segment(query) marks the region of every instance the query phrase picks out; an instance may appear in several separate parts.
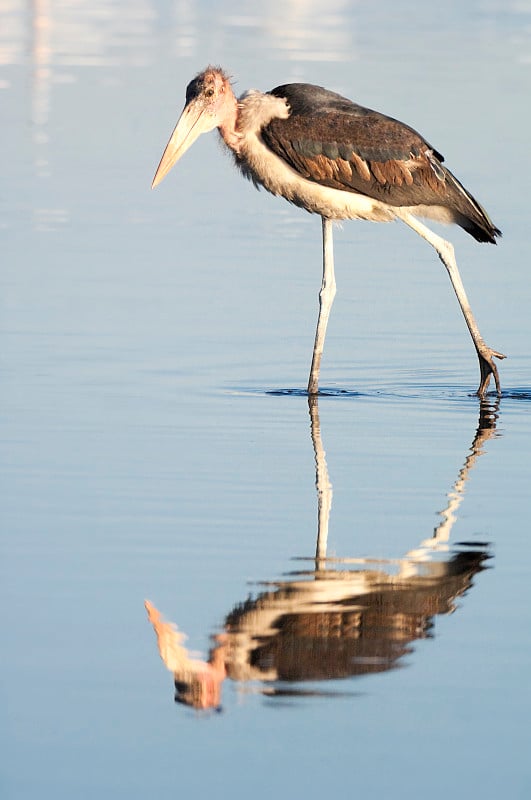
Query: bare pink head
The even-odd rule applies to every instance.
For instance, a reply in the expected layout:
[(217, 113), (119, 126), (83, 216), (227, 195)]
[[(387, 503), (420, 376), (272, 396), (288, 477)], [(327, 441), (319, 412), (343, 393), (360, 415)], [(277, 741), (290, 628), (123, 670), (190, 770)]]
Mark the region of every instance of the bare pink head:
[(226, 143), (231, 147), (235, 147), (237, 137), (236, 130), (237, 102), (232, 89), (229, 78), (221, 68), (209, 66), (192, 80), (187, 87), (185, 107), (168, 142), (153, 180), (152, 188), (161, 182), (177, 161), (201, 134), (218, 128)]

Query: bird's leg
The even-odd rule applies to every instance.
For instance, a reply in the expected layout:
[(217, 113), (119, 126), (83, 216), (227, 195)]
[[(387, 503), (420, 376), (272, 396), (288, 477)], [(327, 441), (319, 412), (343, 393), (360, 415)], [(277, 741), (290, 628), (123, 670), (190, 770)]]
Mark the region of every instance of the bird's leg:
[(321, 289), (319, 295), (319, 313), (315, 338), (312, 361), (308, 385), (308, 395), (316, 395), (318, 391), (319, 373), (329, 315), (336, 292), (336, 285), (334, 271), (333, 243), (332, 220), (322, 217), (323, 252), (323, 276)]
[(488, 387), (492, 374), (495, 381), (497, 394), (501, 396), (501, 389), (497, 366), (493, 358), (504, 359), (505, 355), (492, 349), (485, 344), (471, 309), (458, 269), (452, 244), (437, 235), (407, 212), (401, 211), (396, 215), (423, 238), (433, 246), (447, 270), (476, 349), (479, 361), (481, 381), (476, 394), (482, 399)]

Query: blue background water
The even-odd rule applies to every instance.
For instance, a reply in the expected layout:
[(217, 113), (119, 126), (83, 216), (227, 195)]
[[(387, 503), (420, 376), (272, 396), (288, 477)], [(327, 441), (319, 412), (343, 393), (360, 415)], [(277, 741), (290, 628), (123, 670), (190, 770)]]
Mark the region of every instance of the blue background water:
[[(531, 3), (474, 2), (422, 7), (415, 3), (283, 3), (53, 2), (0, 3), (1, 233), (1, 425), (3, 672), (3, 797), (147, 797), (161, 793), (261, 797), (361, 793), (375, 797), (528, 797), (531, 791), (529, 757), (530, 671), (529, 536), (531, 341), (527, 189), (530, 171)], [(155, 193), (148, 186), (183, 102), (187, 81), (208, 62), (221, 63), (234, 75), (238, 92), (298, 80), (320, 83), (416, 126), (446, 156), (448, 165), (482, 202), (505, 235), (498, 247), (480, 246), (458, 229), (449, 231), (479, 325), (488, 343), (510, 355), (500, 366), (504, 394), (497, 410), (496, 429), (470, 466), (449, 549), (464, 541), (488, 553), (487, 566), (449, 615), (435, 615), (429, 638), (417, 638), (394, 671), (292, 686), (311, 696), (275, 694), (264, 681), (224, 681), (222, 715), (201, 713), (173, 704), (173, 680), (160, 660), (142, 602), (148, 597), (189, 636), (189, 649), (206, 653), (234, 606), (305, 566), (315, 550), (317, 501), (308, 405), (302, 392), (270, 394), (305, 387), (314, 331), (320, 268), (320, 221), (244, 184), (212, 136), (202, 138)], [(334, 492), (327, 552), (339, 558), (399, 559), (432, 535), (472, 445), (478, 424), (477, 361), (446, 275), (431, 249), (403, 226), (347, 223), (335, 232), (338, 290), (323, 361), (319, 424)]]

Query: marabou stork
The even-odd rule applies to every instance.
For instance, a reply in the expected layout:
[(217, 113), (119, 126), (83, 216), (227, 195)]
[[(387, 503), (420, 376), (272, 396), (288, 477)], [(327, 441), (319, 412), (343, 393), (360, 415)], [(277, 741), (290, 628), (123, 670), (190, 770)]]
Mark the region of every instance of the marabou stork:
[(459, 273), (452, 244), (434, 233), (416, 218), (423, 217), (446, 223), (456, 223), (480, 242), (494, 242), (502, 232), (493, 225), (484, 209), (443, 164), (443, 156), (412, 128), (392, 118), (354, 103), (340, 95), (318, 86), (299, 83), (281, 85), (267, 93), (251, 90), (236, 99), (228, 75), (220, 68), (209, 66), (188, 84), (185, 106), (163, 154), (152, 184), (156, 186), (199, 135), (217, 128), (241, 172), (255, 184), (322, 218), (323, 248), (323, 278), (319, 298), (319, 314), (308, 386), (310, 396), (318, 393), (319, 372), (329, 314), (336, 291), (333, 257), (332, 220), (350, 219), (380, 221), (401, 220), (433, 246), (448, 272), (478, 355), (480, 370), (479, 398), (484, 396), (492, 374), (500, 395), (500, 382), (494, 358), (506, 357), (485, 344), (473, 315)]

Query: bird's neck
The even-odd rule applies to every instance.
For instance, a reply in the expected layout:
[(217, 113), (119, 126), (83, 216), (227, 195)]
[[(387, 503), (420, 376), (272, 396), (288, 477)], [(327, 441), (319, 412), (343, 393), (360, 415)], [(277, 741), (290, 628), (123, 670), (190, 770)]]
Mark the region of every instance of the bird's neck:
[(238, 103), (232, 91), (227, 96), (225, 103), (224, 113), (222, 122), (218, 127), (219, 132), (225, 143), (233, 152), (238, 153), (241, 136), (237, 129), (238, 111)]

